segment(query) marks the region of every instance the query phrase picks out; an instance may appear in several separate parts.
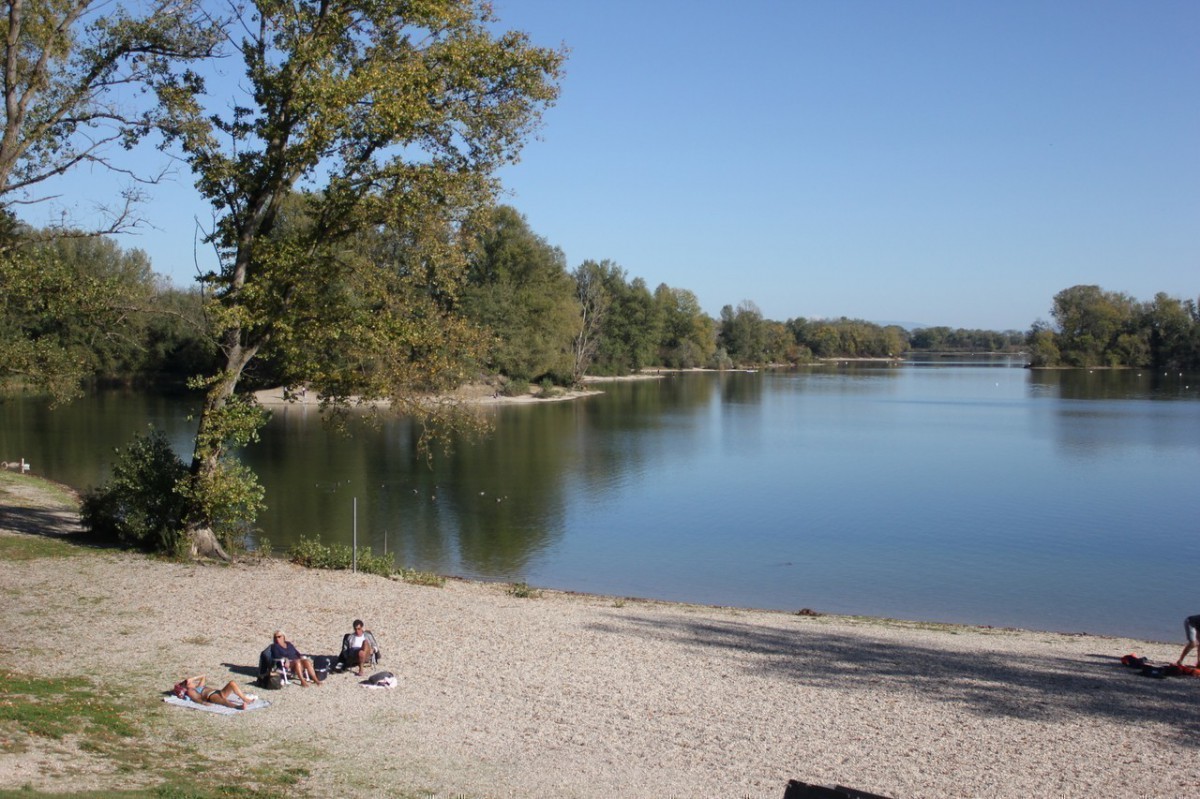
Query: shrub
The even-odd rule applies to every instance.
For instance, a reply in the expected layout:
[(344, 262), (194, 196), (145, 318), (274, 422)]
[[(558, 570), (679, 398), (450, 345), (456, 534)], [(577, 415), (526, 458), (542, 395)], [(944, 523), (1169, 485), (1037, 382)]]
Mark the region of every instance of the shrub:
[(400, 578), (403, 582), (411, 584), (442, 588), (445, 584), (445, 577), (435, 573), (430, 572), (418, 571), (413, 569), (403, 568), (398, 573)]
[(302, 536), (299, 541), (290, 548), (288, 555), (290, 561), (299, 565), (309, 568), (334, 569), (351, 569), (353, 554), (352, 547), (345, 545), (325, 545), (321, 543), (319, 535), (315, 538), (310, 540)]
[(153, 430), (147, 434), (136, 436), (124, 450), (118, 450), (118, 456), (113, 465), (111, 479), (103, 485), (86, 493), (81, 506), (81, 519), (86, 529), (101, 539), (154, 552), (178, 555), (184, 543), (183, 529), (188, 500), (176, 489), (187, 474), (187, 467), (175, 453), (162, 432)]
[(501, 389), (500, 393), (504, 396), (509, 397), (514, 397), (523, 396), (529, 393), (530, 386), (527, 380), (515, 378), (509, 380)]
[[(321, 543), (318, 535), (314, 540), (303, 537), (289, 549), (288, 555), (289, 561), (308, 568), (339, 570), (349, 570), (355, 565), (354, 550), (350, 545), (336, 544), (325, 545)], [(357, 568), (359, 572), (386, 577), (390, 577), (395, 571), (394, 556), (389, 554), (373, 555), (369, 547), (359, 549), (357, 557)]]
[(371, 548), (367, 547), (359, 550), (357, 558), (357, 571), (389, 578), (395, 571), (394, 560), (394, 555), (382, 554), (377, 556), (372, 554)]
[(179, 491), (187, 502), (189, 521), (210, 526), (223, 547), (239, 551), (245, 549), (245, 539), (253, 530), (254, 521), (263, 507), (264, 490), (252, 470), (235, 460), (223, 458), (215, 470), (204, 472), (181, 483)]

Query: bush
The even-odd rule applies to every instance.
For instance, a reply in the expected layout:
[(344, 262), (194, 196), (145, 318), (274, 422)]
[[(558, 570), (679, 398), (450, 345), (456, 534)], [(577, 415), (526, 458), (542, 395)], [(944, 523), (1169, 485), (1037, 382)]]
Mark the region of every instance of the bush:
[[(308, 568), (339, 570), (350, 570), (355, 564), (353, 548), (349, 545), (335, 544), (326, 545), (321, 543), (318, 535), (314, 540), (301, 537), (300, 541), (292, 546), (288, 553), (289, 561)], [(359, 549), (357, 557), (357, 568), (359, 572), (386, 577), (390, 577), (395, 571), (394, 556), (389, 554), (373, 555), (369, 547)]]
[(510, 379), (501, 389), (500, 393), (504, 396), (509, 397), (515, 397), (527, 395), (530, 389), (529, 381), (522, 379)]
[(223, 547), (236, 551), (244, 550), (246, 537), (252, 533), (255, 519), (264, 506), (263, 502), (264, 490), (252, 470), (235, 460), (223, 458), (215, 470), (201, 473), (180, 484), (179, 491), (187, 503), (190, 522), (210, 526)]
[(401, 580), (406, 583), (440, 588), (444, 586), (446, 581), (444, 577), (438, 574), (430, 572), (418, 571), (413, 569), (403, 568), (398, 573)]
[(389, 578), (395, 571), (394, 562), (394, 555), (382, 554), (377, 556), (373, 555), (370, 548), (368, 547), (359, 550), (357, 558), (357, 571)]
[(175, 453), (162, 432), (152, 430), (149, 434), (136, 436), (124, 450), (118, 450), (118, 456), (113, 466), (111, 479), (103, 485), (86, 493), (81, 506), (81, 518), (84, 526), (94, 535), (104, 540), (159, 553), (178, 555), (185, 541), (183, 534), (187, 500), (178, 490), (179, 483), (188, 475), (188, 468)]
[(333, 569), (351, 569), (353, 554), (352, 547), (345, 545), (321, 545), (319, 534), (314, 540), (301, 537), (300, 541), (292, 546), (288, 553), (289, 561), (308, 568)]

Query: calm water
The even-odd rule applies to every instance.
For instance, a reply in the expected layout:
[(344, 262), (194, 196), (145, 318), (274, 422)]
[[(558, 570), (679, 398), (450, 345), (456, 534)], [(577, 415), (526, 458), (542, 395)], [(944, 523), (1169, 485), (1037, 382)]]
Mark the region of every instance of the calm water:
[[(425, 459), (416, 453), (414, 429), (401, 419), (375, 427), (352, 422), (348, 435), (328, 429), (313, 409), (286, 408), (276, 412), (260, 444), (243, 454), (267, 487), (270, 509), (260, 520), (263, 535), (279, 550), (303, 535), (350, 543), (356, 499), (359, 543), (395, 553), (403, 565), (446, 573), (594, 592), (710, 603), (1116, 634), (1175, 641), (1184, 615), (1200, 612), (1194, 574), (1200, 558), (1196, 480), (1200, 477), (1200, 376), (1108, 372), (1032, 372), (1004, 360), (971, 364), (831, 367), (804, 371), (673, 376), (660, 381), (606, 384), (606, 394), (581, 401), (495, 409), (493, 433)], [(196, 402), (110, 392), (55, 411), (32, 399), (0, 402), (0, 458), (27, 457), (39, 473), (80, 487), (101, 481), (113, 448), (153, 423), (187, 452)]]

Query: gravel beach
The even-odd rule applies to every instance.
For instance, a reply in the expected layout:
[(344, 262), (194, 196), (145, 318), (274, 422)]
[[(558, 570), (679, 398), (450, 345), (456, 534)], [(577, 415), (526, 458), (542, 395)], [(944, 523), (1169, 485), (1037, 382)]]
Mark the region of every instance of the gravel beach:
[[(506, 586), (450, 580), (441, 589), (345, 572), (310, 571), (279, 561), (224, 565), (179, 564), (105, 550), (67, 558), (1, 562), (0, 664), (11, 670), (44, 675), (90, 675), (99, 683), (125, 683), (132, 710), (160, 734), (245, 762), (303, 762), (312, 773), (297, 785), (297, 796), (409, 795), (488, 797), (780, 797), (788, 779), (851, 786), (895, 798), (1184, 796), (1200, 787), (1195, 731), (1200, 717), (1200, 678), (1148, 679), (1118, 663), (1127, 652), (1173, 661), (1182, 644), (683, 605), (545, 591), (534, 599), (511, 596)], [(273, 702), (266, 710), (228, 716), (177, 709), (162, 702), (163, 692), (184, 675), (205, 672), (211, 684), (251, 683), (259, 653), (279, 627), (306, 653), (334, 655), (353, 618), (363, 618), (381, 641), (384, 668), (400, 677), (395, 690), (365, 690), (351, 673), (334, 675), (320, 688), (248, 689)], [(117, 772), (102, 760), (57, 741), (24, 754), (0, 750), (0, 790), (25, 786), (58, 791), (127, 787), (156, 777)], [(31, 526), (29, 513), (0, 516), (0, 536)]]

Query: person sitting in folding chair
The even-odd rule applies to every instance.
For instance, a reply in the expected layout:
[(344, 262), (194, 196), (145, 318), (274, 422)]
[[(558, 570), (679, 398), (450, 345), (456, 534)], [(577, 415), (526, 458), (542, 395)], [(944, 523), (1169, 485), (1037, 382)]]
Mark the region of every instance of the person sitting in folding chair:
[(379, 648), (376, 640), (372, 632), (364, 629), (364, 624), (362, 620), (356, 619), (353, 623), (353, 632), (344, 635), (341, 649), (340, 660), (345, 668), (356, 668), (357, 676), (363, 676), (365, 667), (369, 664), (373, 665), (379, 661)]
[(281, 630), (275, 630), (273, 637), (273, 642), (270, 648), (270, 653), (273, 660), (281, 664), (281, 670), (286, 672), (290, 670), (300, 682), (302, 687), (307, 687), (310, 681), (319, 687), (321, 683), (317, 678), (312, 659), (301, 654)]

